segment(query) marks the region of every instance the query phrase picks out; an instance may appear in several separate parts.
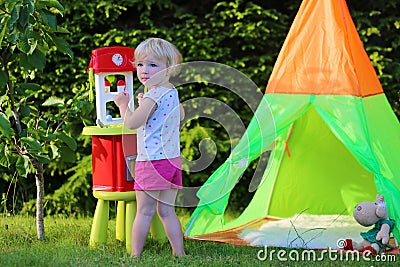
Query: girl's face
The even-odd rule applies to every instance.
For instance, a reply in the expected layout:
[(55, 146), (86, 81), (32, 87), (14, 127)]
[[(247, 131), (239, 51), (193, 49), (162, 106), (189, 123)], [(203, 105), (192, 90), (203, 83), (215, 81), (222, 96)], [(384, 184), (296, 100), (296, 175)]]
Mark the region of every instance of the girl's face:
[(147, 87), (151, 88), (164, 85), (169, 82), (169, 76), (167, 71), (164, 71), (167, 67), (165, 62), (158, 59), (151, 55), (148, 55), (138, 60), (135, 60), (135, 64), (137, 69), (137, 76), (140, 82)]

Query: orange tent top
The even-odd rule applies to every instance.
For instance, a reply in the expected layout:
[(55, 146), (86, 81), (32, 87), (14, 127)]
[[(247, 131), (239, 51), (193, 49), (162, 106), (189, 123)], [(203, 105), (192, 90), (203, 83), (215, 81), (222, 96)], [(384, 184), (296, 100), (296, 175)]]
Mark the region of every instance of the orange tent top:
[(366, 96), (383, 93), (382, 87), (360, 39), (344, 0), (328, 1), (309, 1), (305, 0), (302, 4), (285, 41), (278, 57), (266, 89), (266, 93), (315, 94)]

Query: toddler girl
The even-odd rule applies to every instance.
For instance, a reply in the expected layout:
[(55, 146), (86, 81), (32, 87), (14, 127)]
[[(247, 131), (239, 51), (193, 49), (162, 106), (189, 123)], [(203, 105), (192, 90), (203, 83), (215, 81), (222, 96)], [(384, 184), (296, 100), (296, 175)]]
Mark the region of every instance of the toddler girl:
[(137, 211), (132, 230), (132, 256), (140, 257), (148, 234), (153, 216), (156, 210), (161, 220), (175, 256), (184, 256), (182, 228), (174, 207), (177, 190), (182, 187), (182, 177), (180, 157), (180, 141), (179, 136), (180, 122), (183, 118), (184, 112), (178, 97), (178, 92), (168, 79), (178, 72), (176, 65), (182, 63), (182, 56), (176, 47), (168, 41), (158, 38), (150, 38), (140, 43), (135, 50), (134, 58), (139, 81), (148, 89), (147, 93), (139, 95), (139, 106), (132, 112), (128, 106), (130, 98), (127, 93), (120, 93), (115, 97), (114, 102), (118, 106), (125, 125), (131, 129), (137, 129), (137, 140), (138, 154), (135, 166), (135, 177), (134, 188), (136, 192)]

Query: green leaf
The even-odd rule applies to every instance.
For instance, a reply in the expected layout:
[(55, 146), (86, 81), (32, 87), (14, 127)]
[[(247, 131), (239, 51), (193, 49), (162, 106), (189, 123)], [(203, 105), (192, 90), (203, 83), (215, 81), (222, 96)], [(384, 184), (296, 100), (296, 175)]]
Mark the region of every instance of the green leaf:
[(41, 151), (42, 149), (42, 147), (39, 141), (31, 137), (22, 137), (21, 140), (22, 142), (27, 144), (28, 145), (30, 149), (29, 148), (30, 152), (32, 149), (32, 153), (37, 153)]
[(39, 160), (40, 163), (45, 164), (49, 164), (51, 162), (50, 158), (46, 155), (40, 155), (36, 154), (35, 157), (38, 161)]
[(66, 28), (59, 26), (57, 26), (57, 31), (56, 29), (55, 33), (70, 34), (71, 32), (66, 29)]
[(12, 130), (11, 125), (9, 120), (4, 113), (0, 113), (0, 131), (7, 139), (11, 139), (11, 136), (13, 132), (13, 128)]
[(48, 126), (46, 120), (40, 119), (38, 123), (39, 126), (44, 129), (47, 129)]
[(45, 10), (41, 12), (40, 13), (43, 19), (43, 22), (47, 25), (54, 31), (56, 31), (57, 27), (56, 16), (53, 14)]
[(0, 155), (3, 155), (1, 156), (0, 157), (0, 165), (4, 167), (9, 168), (10, 166), (10, 160), (9, 158), (10, 152), (7, 145), (5, 144), (0, 144)]
[(33, 0), (29, 1), (25, 2), (25, 3), (27, 6), (29, 13), (33, 13), (35, 9), (35, 4)]
[(1, 95), (0, 98), (0, 107), (2, 105), (7, 96), (5, 95)]
[(41, 88), (42, 87), (38, 84), (34, 83), (21, 83), (18, 85), (21, 89), (26, 90), (30, 90), (36, 92), (40, 90)]
[(32, 54), (37, 47), (38, 43), (39, 42), (35, 39), (30, 37), (28, 39), (28, 44), (30, 45), (30, 49), (29, 54)]
[(11, 31), (14, 27), (14, 25), (17, 21), (19, 16), (19, 5), (15, 5), (13, 8), (12, 12), (11, 13), (11, 19), (9, 21), (8, 28), (9, 26)]
[(32, 54), (28, 56), (28, 60), (29, 64), (36, 68), (38, 68), (42, 72), (45, 66), (45, 55), (37, 49), (35, 49)]
[(29, 165), (30, 161), (28, 156), (24, 155), (23, 156), (19, 156), (17, 161), (16, 164), (16, 168), (19, 175), (23, 177), (27, 177), (27, 176), (29, 169)]
[(54, 134), (61, 140), (72, 150), (76, 150), (77, 146), (76, 140), (73, 138), (69, 136), (64, 132), (58, 132)]
[(19, 18), (18, 20), (20, 25), (24, 28), (28, 23), (30, 14), (30, 10), (28, 5), (23, 5), (20, 11)]
[(64, 7), (58, 2), (60, 1), (54, 0), (43, 0), (45, 1), (40, 1), (42, 5), (43, 4), (52, 8), (54, 8), (61, 12), (62, 11), (64, 11)]
[(29, 106), (22, 105), (21, 107), (20, 105), (20, 114), (24, 117), (29, 117), (30, 115), (30, 110)]
[(20, 39), (17, 44), (18, 49), (22, 52), (29, 55), (30, 53), (31, 55), (31, 48), (30, 44), (29, 44), (27, 39)]
[(42, 105), (43, 106), (58, 106), (63, 105), (65, 104), (63, 99), (53, 96), (49, 97)]
[(53, 40), (58, 50), (67, 54), (72, 58), (74, 57), (74, 53), (73, 52), (70, 48), (68, 44), (63, 38), (59, 37), (54, 37)]
[(60, 154), (59, 152), (59, 148), (56, 146), (52, 144), (50, 145), (52, 156), (53, 159), (57, 158)]
[(48, 142), (52, 141), (56, 139), (56, 135), (54, 134), (50, 134), (46, 136), (43, 136), (44, 141)]
[(17, 57), (19, 58), (20, 65), (23, 69), (30, 70), (34, 69), (34, 67), (29, 63), (28, 59), (28, 55), (23, 53), (18, 53)]
[(66, 162), (70, 162), (72, 163), (76, 161), (76, 154), (68, 147), (65, 146), (60, 148), (60, 153), (62, 160)]
[(0, 44), (1, 44), (5, 35), (6, 29), (7, 29), (6, 25), (8, 25), (9, 17), (4, 17), (2, 20), (2, 25), (3, 23), (2, 27), (3, 27), (0, 34)]

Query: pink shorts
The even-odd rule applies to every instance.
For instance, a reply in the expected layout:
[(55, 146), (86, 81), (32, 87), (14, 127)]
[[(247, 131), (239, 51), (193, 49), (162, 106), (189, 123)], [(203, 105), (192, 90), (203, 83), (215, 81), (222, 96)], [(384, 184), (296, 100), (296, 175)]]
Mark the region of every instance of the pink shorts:
[(174, 188), (182, 188), (182, 180), (181, 161), (179, 156), (178, 158), (158, 160), (152, 161), (137, 161), (135, 164), (135, 173), (134, 190), (162, 190)]

